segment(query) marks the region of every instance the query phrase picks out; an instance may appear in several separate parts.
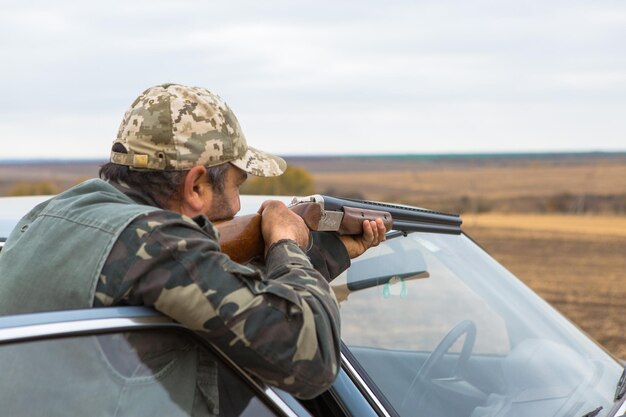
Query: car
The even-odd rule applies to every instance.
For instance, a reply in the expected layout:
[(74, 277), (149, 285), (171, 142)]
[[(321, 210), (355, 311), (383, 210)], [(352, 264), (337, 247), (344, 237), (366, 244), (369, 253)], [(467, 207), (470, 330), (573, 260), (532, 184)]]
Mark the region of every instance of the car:
[[(0, 317), (0, 361), (3, 373), (0, 399), (3, 415), (76, 416), (80, 415), (131, 416), (180, 416), (198, 415), (180, 393), (193, 391), (199, 376), (191, 370), (173, 364), (167, 357), (147, 358), (141, 347), (159, 343), (200, 356), (209, 366), (205, 371), (218, 381), (216, 391), (205, 394), (209, 401), (209, 415), (227, 416), (359, 416), (565, 417), (620, 416), (626, 414), (624, 363), (614, 357), (523, 284), (463, 232), (461, 217), (407, 206), (371, 203), (382, 209), (390, 208), (410, 213), (409, 227), (395, 225), (385, 242), (353, 260), (351, 267), (331, 282), (340, 306), (342, 343), (340, 374), (330, 389), (315, 398), (302, 401), (253, 377), (192, 331), (147, 307), (124, 307), (61, 311)], [(47, 197), (0, 198), (0, 247), (21, 215)], [(255, 212), (266, 196), (242, 196), (242, 214)], [(89, 361), (82, 356), (91, 351)]]

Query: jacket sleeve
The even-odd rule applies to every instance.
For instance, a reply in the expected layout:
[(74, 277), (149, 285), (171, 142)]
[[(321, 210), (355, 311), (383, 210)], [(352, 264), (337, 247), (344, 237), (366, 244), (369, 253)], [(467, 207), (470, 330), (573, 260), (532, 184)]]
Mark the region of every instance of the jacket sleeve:
[(315, 269), (321, 273), (328, 282), (331, 281), (348, 268), (351, 264), (350, 258), (344, 245), (339, 238), (339, 234), (332, 232), (312, 232), (311, 234), (313, 243), (310, 249), (306, 253)]
[(266, 259), (266, 272), (235, 263), (220, 251), (215, 232), (211, 225), (202, 229), (191, 219), (169, 212), (156, 212), (138, 218), (121, 234), (105, 263), (97, 289), (94, 306), (123, 304), (151, 306), (201, 334), (238, 364), (267, 383), (277, 386), (301, 398), (312, 398), (328, 388), (337, 375), (340, 357), (340, 335), (338, 306), (334, 295), (325, 279), (313, 267), (309, 259), (294, 242), (285, 241), (273, 246)]

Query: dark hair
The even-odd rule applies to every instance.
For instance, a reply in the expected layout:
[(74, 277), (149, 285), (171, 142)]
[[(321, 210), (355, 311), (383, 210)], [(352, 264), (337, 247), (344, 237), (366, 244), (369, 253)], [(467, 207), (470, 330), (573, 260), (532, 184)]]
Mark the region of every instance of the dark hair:
[(214, 192), (220, 194), (224, 192), (226, 174), (229, 168), (230, 163), (222, 163), (222, 164), (210, 167), (206, 167), (206, 172), (207, 178), (212, 187)]
[[(99, 177), (103, 179), (127, 184), (130, 188), (138, 190), (146, 194), (155, 201), (162, 207), (167, 207), (168, 203), (173, 200), (177, 201), (182, 198), (181, 193), (183, 183), (189, 170), (173, 171), (132, 170), (127, 166), (116, 164), (109, 162), (101, 166), (99, 172)], [(207, 179), (215, 193), (222, 193), (224, 189), (225, 176), (229, 166), (225, 163), (211, 167), (207, 167)], [(116, 152), (126, 153), (125, 149), (119, 144), (116, 143), (112, 149)]]

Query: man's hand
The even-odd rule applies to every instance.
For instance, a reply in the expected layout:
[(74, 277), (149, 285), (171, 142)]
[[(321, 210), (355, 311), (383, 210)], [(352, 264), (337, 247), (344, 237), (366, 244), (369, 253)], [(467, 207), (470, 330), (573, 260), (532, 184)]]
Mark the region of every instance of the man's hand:
[(341, 235), (340, 238), (347, 250), (351, 259), (361, 255), (369, 248), (377, 245), (386, 239), (385, 235), (386, 231), (383, 221), (379, 218), (374, 221), (367, 220), (363, 221), (363, 234), (354, 236), (348, 235)]
[(266, 200), (262, 205), (258, 212), (262, 217), (261, 223), (262, 233), (265, 243), (266, 250), (274, 243), (280, 240), (287, 239), (293, 240), (302, 248), (307, 248), (309, 241), (309, 230), (302, 218), (287, 208), (282, 202), (275, 200)]

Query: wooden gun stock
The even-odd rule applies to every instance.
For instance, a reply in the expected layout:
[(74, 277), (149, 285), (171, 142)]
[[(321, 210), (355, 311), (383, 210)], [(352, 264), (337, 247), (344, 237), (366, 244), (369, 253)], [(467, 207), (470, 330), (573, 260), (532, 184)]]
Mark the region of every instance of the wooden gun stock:
[(261, 214), (250, 214), (252, 215), (237, 216), (230, 220), (219, 222), (215, 224), (220, 234), (220, 244), (222, 252), (226, 253), (233, 261), (240, 263), (245, 263), (264, 253), (265, 245), (262, 235), (261, 226)]
[[(346, 235), (358, 235), (362, 233), (362, 225), (364, 220), (374, 220), (378, 217), (382, 219), (388, 232), (392, 227), (392, 219), (390, 213), (381, 211), (344, 207), (342, 212), (326, 211), (317, 203), (299, 203), (289, 208), (301, 217), (311, 231), (334, 231)], [(220, 233), (220, 244), (222, 252), (226, 253), (230, 258), (239, 263), (245, 263), (264, 254), (265, 246), (261, 229), (261, 214), (252, 214), (251, 215), (239, 216), (227, 221), (217, 222), (216, 226)]]

